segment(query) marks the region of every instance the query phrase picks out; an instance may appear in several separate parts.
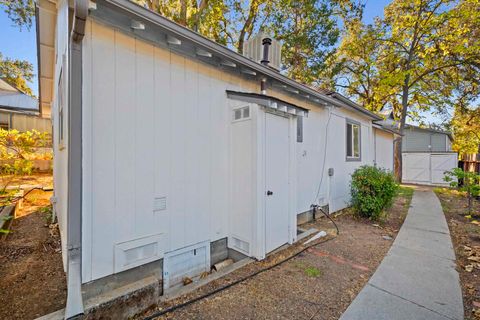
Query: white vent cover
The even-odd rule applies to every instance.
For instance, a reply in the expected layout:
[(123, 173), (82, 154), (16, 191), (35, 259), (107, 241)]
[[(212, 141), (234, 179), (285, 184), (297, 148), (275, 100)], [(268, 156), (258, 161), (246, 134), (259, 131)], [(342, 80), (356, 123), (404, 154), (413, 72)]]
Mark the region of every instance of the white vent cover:
[(210, 244), (208, 240), (197, 244), (173, 251), (165, 254), (164, 258), (163, 275), (163, 282), (165, 291), (172, 287), (173, 287), (182, 283), (184, 278), (193, 278), (200, 275), (204, 272), (208, 272), (210, 269)]
[(262, 40), (267, 37), (272, 38), (272, 43), (269, 49), (269, 66), (279, 71), (281, 67), (281, 52), (282, 46), (280, 42), (274, 39), (263, 33), (259, 33), (254, 37), (244, 42), (243, 49), (243, 55), (255, 61), (260, 63), (263, 58), (263, 49)]
[(250, 248), (249, 247), (249, 243), (240, 239), (236, 238), (237, 237), (232, 237), (232, 248), (233, 248), (239, 251), (248, 255), (249, 255), (250, 251), (249, 253)]
[(115, 272), (119, 272), (153, 261), (160, 259), (165, 249), (166, 241), (165, 234), (158, 234), (156, 235), (150, 236), (121, 243), (115, 245)]

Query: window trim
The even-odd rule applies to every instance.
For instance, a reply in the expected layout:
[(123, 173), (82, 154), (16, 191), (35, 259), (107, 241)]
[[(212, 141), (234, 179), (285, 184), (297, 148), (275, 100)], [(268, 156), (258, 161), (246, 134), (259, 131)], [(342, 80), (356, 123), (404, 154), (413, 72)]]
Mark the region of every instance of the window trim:
[(299, 143), (303, 143), (304, 139), (304, 121), (303, 116), (297, 116), (296, 123), (296, 142)]
[[(345, 132), (345, 157), (346, 161), (362, 161), (362, 147), (361, 138), (362, 136), (361, 123), (357, 121), (350, 119), (346, 119)], [(352, 156), (348, 156), (348, 148), (347, 135), (348, 125), (352, 125), (352, 148), (354, 147), (354, 142), (353, 144), (354, 136), (353, 131), (353, 126), (358, 126), (358, 137), (359, 155), (358, 157)], [(352, 154), (353, 154), (353, 150), (352, 149)]]

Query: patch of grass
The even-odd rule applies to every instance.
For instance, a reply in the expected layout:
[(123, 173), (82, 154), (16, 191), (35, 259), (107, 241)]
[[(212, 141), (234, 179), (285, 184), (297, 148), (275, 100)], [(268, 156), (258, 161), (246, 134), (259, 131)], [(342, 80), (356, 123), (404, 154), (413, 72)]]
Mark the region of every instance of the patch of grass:
[[(414, 188), (405, 186), (400, 186), (397, 192), (397, 197), (400, 197), (405, 199), (405, 201), (403, 205), (404, 208), (407, 209), (411, 206), (410, 205), (413, 195), (414, 191)], [(404, 218), (408, 212), (408, 211), (401, 215)]]
[(467, 224), (465, 227), (465, 231), (468, 233), (477, 234), (475, 235), (480, 235), (480, 228), (477, 226), (473, 224)]
[(53, 210), (52, 206), (47, 206), (39, 209), (38, 211), (43, 214), (45, 221), (45, 223), (49, 225), (50, 224), (54, 222), (53, 219)]
[(307, 275), (309, 277), (316, 278), (322, 275), (322, 273), (318, 268), (310, 266), (311, 267), (307, 267), (304, 271), (306, 276)]
[(400, 196), (408, 198), (412, 198), (414, 192), (414, 188), (405, 186), (400, 186), (397, 193), (397, 196)]

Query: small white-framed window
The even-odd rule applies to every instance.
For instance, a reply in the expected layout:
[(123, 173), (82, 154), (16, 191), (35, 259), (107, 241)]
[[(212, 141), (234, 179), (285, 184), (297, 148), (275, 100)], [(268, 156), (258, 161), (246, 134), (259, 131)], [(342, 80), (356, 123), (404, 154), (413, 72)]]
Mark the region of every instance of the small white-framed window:
[(361, 161), (361, 127), (360, 123), (349, 120), (347, 120), (346, 127), (346, 161)]
[(250, 118), (250, 107), (248, 106), (243, 106), (245, 107), (234, 108), (233, 111), (233, 117), (232, 121), (238, 121), (248, 119)]

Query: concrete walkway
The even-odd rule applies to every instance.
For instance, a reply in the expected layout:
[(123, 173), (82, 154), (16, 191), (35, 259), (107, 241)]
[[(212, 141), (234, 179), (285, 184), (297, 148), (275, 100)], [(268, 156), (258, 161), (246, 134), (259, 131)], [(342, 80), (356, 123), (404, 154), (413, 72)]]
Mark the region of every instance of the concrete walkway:
[(416, 188), (407, 217), (390, 250), (372, 277), (345, 312), (340, 319), (347, 320), (359, 319), (363, 320), (428, 319), (451, 319), (460, 320), (464, 319), (462, 296), (458, 273), (455, 269), (455, 256), (448, 227), (439, 200), (431, 190), (426, 188)]

